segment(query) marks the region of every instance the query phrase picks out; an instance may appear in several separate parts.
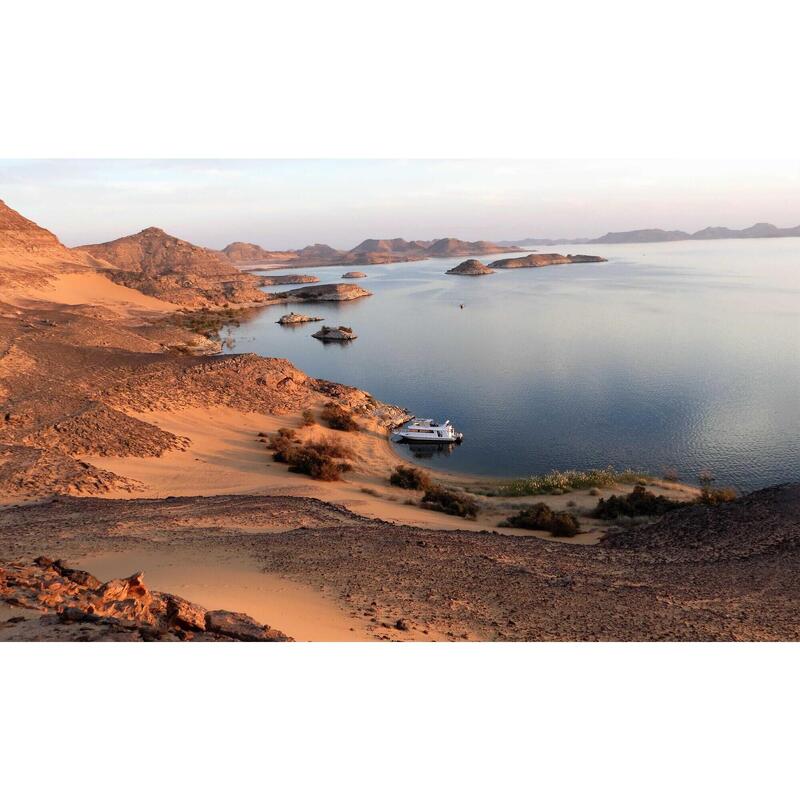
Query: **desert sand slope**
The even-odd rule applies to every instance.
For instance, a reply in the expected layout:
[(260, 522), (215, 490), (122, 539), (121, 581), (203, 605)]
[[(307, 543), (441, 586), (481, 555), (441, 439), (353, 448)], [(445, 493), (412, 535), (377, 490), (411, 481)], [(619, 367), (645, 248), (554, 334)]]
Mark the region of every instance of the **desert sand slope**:
[(114, 308), (113, 315), (124, 316), (143, 311), (168, 312), (174, 310), (174, 306), (113, 283), (110, 277), (116, 271), (112, 265), (88, 253), (73, 250), (64, 246), (55, 235), (24, 217), (0, 200), (0, 288), (3, 302), (14, 305), (46, 304), (50, 306), (65, 305), (98, 305)]
[(118, 268), (113, 275), (113, 280), (148, 294), (184, 306), (220, 305), (226, 302), (243, 303), (260, 303), (267, 299), (258, 288), (258, 279), (237, 269), (223, 253), (200, 247), (172, 236), (155, 227), (150, 227), (136, 234), (101, 244), (87, 245), (76, 248), (76, 252), (88, 254), (104, 260)]

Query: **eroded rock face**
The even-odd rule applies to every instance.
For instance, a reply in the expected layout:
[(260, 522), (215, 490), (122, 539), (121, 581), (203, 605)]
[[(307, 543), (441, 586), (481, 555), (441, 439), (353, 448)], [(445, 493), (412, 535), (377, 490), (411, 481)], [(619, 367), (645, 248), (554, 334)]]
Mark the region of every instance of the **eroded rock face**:
[(461, 263), (455, 267), (447, 271), (447, 274), (475, 276), (493, 274), (494, 270), (490, 268), (478, 260), (474, 259), (470, 259)]
[(266, 642), (291, 641), (290, 637), (241, 613), (221, 610), (211, 611), (174, 595), (148, 590), (142, 572), (103, 583), (87, 572), (70, 568), (61, 561), (39, 556), (33, 563), (0, 563), (0, 641), (31, 641), (44, 640), (67, 641), (257, 641)]

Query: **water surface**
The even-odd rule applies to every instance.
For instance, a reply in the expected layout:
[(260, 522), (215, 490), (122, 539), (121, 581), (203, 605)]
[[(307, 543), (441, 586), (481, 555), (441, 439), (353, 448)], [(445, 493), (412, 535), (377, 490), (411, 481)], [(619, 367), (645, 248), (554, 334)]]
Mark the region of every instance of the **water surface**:
[[(234, 331), (233, 351), (289, 358), (306, 373), (359, 387), (422, 416), (449, 417), (465, 435), (465, 442), (450, 453), (421, 453), (444, 468), (484, 475), (521, 475), (559, 469), (606, 466), (642, 468), (657, 474), (674, 469), (687, 481), (708, 469), (719, 481), (745, 490), (800, 477), (800, 239), (579, 246), (559, 249), (605, 256), (609, 263), (568, 265), (498, 272), (486, 277), (448, 276), (445, 271), (464, 259), (436, 259), (402, 264), (360, 267), (370, 277), (357, 281), (375, 295), (358, 301), (269, 307)], [(283, 328), (274, 321), (289, 310), (324, 317), (326, 325), (351, 325), (360, 338), (348, 345), (324, 344), (310, 337), (320, 324)], [(307, 271), (325, 282), (338, 281), (347, 268), (339, 266)]]

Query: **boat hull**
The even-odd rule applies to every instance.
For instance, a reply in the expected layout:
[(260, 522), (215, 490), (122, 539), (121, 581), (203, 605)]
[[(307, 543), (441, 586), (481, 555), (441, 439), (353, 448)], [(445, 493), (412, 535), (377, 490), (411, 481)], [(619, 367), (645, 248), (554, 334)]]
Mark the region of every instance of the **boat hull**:
[(411, 434), (404, 432), (395, 432), (395, 435), (398, 436), (400, 441), (419, 442), (436, 444), (437, 443), (453, 443), (460, 442), (463, 438), (463, 434), (456, 434), (452, 436), (444, 435), (443, 436), (431, 435)]

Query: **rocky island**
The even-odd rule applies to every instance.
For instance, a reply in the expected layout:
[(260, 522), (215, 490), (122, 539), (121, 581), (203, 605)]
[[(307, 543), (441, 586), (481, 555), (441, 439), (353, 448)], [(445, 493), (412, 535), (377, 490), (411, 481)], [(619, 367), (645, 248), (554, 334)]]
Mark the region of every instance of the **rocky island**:
[(344, 273), (341, 277), (344, 279), (351, 279), (366, 278), (368, 274), (358, 271), (351, 271)]
[(276, 322), (276, 324), (285, 325), (296, 325), (311, 322), (322, 321), (324, 318), (307, 316), (291, 312), (280, 317)]
[(356, 299), (363, 297), (371, 296), (372, 293), (354, 284), (338, 283), (336, 284), (323, 284), (301, 288), (271, 295), (271, 299), (279, 301), (284, 300), (295, 300), (325, 302), (338, 302)]
[(489, 263), (489, 269), (504, 269), (535, 268), (553, 265), (576, 263), (587, 263), (604, 262), (608, 260), (599, 256), (583, 255), (563, 255), (555, 253), (534, 253), (527, 256), (502, 259)]
[(313, 334), (312, 337), (323, 341), (332, 341), (341, 342), (352, 341), (358, 337), (353, 332), (352, 328), (341, 326), (335, 327), (323, 326), (320, 330)]
[(284, 285), (292, 285), (314, 283), (318, 283), (320, 279), (316, 276), (299, 274), (296, 275), (259, 276), (261, 286)]
[(494, 270), (476, 259), (469, 259), (448, 270), (446, 274), (476, 276), (494, 274)]

